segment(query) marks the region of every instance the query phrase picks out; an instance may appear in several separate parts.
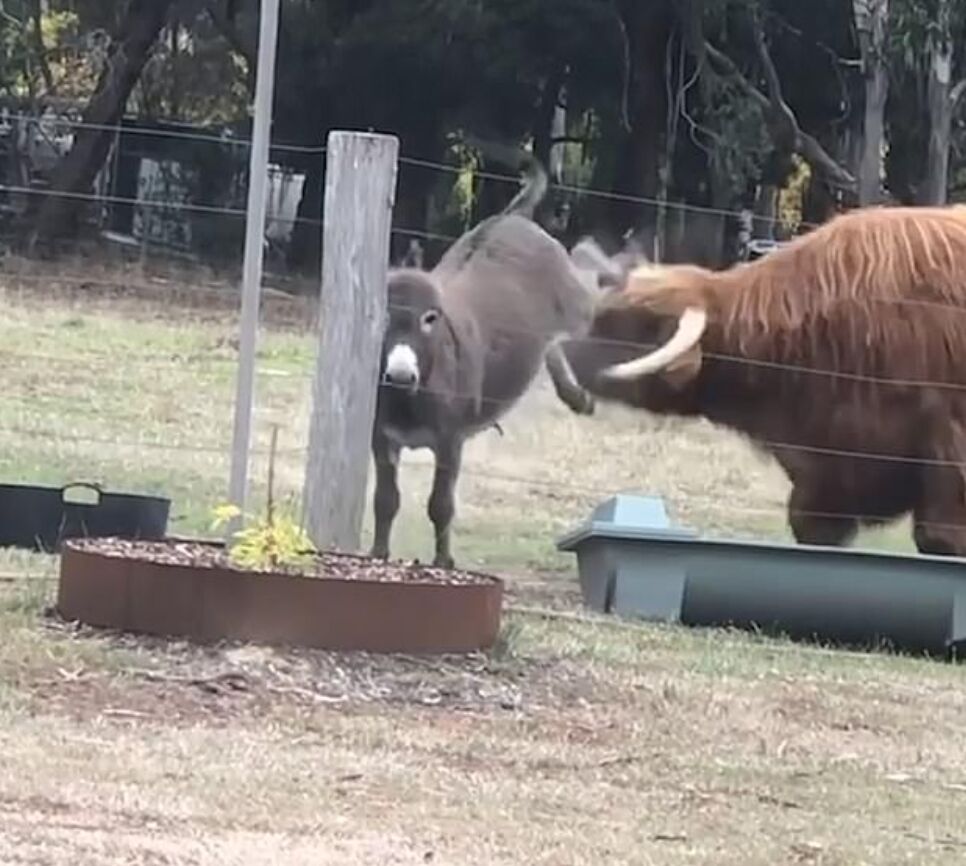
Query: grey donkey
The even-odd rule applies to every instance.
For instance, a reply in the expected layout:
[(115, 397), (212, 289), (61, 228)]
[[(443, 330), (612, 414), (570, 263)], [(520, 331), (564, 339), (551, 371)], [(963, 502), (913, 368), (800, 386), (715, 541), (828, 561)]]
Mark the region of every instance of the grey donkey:
[(574, 413), (592, 414), (594, 400), (577, 382), (559, 343), (562, 338), (582, 336), (589, 326), (596, 295), (562, 246), (532, 220), (533, 212), (547, 190), (546, 174), (534, 159), (522, 189), (502, 212), (481, 222), (458, 239), (431, 271), (410, 267), (391, 268), (388, 279), (389, 318), (382, 349), (380, 380), (372, 444), (376, 475), (374, 498), (375, 535), (370, 555), (388, 559), (392, 525), (399, 509), (398, 464), (402, 448), (429, 448), (435, 455), (435, 471), (427, 511), (435, 532), (435, 565), (452, 569), (451, 529), (455, 513), (454, 493), (466, 440), (489, 427), (499, 428), (499, 419), (522, 397), (544, 365), (559, 397)]

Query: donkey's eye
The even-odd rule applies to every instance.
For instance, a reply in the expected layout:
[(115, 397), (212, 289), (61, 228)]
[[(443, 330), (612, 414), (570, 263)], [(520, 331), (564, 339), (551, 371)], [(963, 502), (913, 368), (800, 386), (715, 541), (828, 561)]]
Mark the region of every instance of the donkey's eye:
[(429, 310), (422, 315), (420, 319), (420, 329), (424, 334), (428, 334), (432, 330), (439, 318), (439, 310)]

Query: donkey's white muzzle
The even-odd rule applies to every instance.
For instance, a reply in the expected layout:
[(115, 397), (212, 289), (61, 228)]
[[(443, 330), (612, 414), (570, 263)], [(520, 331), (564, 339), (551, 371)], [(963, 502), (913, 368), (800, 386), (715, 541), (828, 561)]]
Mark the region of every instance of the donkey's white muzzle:
[(392, 348), (387, 357), (384, 376), (384, 381), (388, 384), (410, 391), (414, 391), (419, 387), (420, 377), (418, 358), (414, 350), (408, 345), (404, 343), (399, 343)]

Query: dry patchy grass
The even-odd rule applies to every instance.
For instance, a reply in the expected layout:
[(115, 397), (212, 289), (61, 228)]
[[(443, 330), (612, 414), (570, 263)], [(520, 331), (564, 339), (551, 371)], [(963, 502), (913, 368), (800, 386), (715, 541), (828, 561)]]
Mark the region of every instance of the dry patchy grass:
[[(501, 643), (492, 653), (468, 658), (385, 658), (232, 646), (202, 648), (74, 629), (43, 614), (52, 599), (55, 559), (6, 552), (0, 566), (0, 863), (62, 864), (668, 864), (953, 864), (966, 856), (961, 816), (966, 798), (963, 669), (884, 654), (848, 654), (733, 633), (508, 614)], [(2, 337), (7, 398), (0, 408), (3, 477), (13, 481), (101, 480), (111, 489), (161, 490), (173, 496), (175, 531), (203, 532), (209, 508), (225, 494), (236, 322), (227, 302), (217, 314), (113, 296), (63, 292), (54, 303), (1, 273), (6, 298)], [(785, 479), (739, 440), (701, 424), (665, 423), (609, 408), (590, 420), (572, 417), (541, 384), (505, 422), (505, 435), (484, 433), (468, 449), (457, 537), (462, 561), (509, 573), (510, 603), (573, 611), (578, 605), (572, 562), (553, 551), (554, 537), (617, 489), (645, 490), (665, 496), (675, 517), (709, 532), (782, 537)], [(300, 487), (313, 350), (310, 311), (289, 310), (261, 340), (257, 447), (265, 449), (271, 422), (282, 424), (281, 484), (293, 492)], [(406, 463), (398, 552), (426, 556), (431, 536), (422, 510), (430, 480), (425, 458), (415, 454)], [(872, 541), (907, 546), (900, 529)]]
[[(652, 627), (616, 628), (603, 621), (560, 623), (511, 614), (507, 645), (495, 654), (464, 659), (373, 658), (247, 647), (195, 648), (85, 634), (22, 620), (33, 649), (14, 634), (0, 665), (19, 672), (16, 695), (0, 713), (0, 861), (57, 863), (323, 863), (586, 864), (959, 863), (964, 853), (961, 817), (966, 779), (961, 720), (966, 706), (960, 669), (915, 660), (828, 652), (740, 635)], [(73, 666), (44, 664), (40, 647)]]

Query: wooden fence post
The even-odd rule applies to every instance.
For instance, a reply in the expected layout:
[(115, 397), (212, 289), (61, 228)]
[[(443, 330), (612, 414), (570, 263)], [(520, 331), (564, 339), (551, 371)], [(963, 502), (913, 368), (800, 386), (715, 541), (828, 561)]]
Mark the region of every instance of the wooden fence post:
[(357, 550), (360, 545), (370, 453), (371, 432), (375, 413), (380, 355), (386, 316), (386, 289), (391, 221), (396, 183), (398, 144), (396, 137), (334, 130), (327, 139), (319, 345), (313, 390), (313, 402), (303, 502), (305, 529), (319, 549)]

